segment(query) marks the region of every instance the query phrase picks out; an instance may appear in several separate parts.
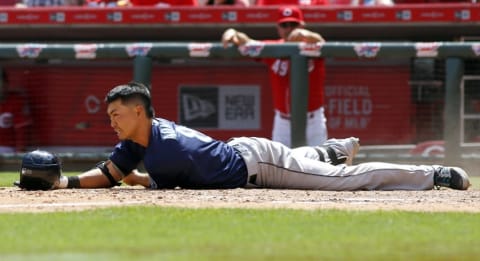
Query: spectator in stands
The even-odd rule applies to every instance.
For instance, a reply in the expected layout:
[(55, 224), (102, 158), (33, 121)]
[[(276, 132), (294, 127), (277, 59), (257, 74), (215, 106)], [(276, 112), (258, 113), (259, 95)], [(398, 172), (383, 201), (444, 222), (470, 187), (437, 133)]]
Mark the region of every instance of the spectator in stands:
[(21, 0), (14, 6), (18, 8), (37, 7), (43, 7), (62, 6), (80, 6), (81, 4), (80, 0)]
[(85, 0), (85, 1), (84, 5), (88, 7), (119, 7), (126, 6), (127, 3), (128, 5), (128, 2), (120, 0)]
[[(273, 125), (272, 140), (280, 142), (287, 146), (291, 147), (291, 126), (290, 115), (291, 111), (290, 100), (290, 93), (291, 88), (298, 88), (298, 86), (290, 86), (290, 60), (286, 58), (265, 58), (261, 60), (269, 67), (270, 82), (272, 90), (275, 115)], [(309, 86), (308, 109), (306, 132), (307, 145), (315, 146), (324, 142), (327, 138), (326, 118), (324, 114), (324, 91), (325, 67), (323, 58), (317, 58), (313, 59), (309, 59)], [(301, 10), (296, 6), (281, 6), (278, 11), (279, 18), (277, 22), (277, 32), (281, 39), (273, 40), (265, 40), (261, 42), (267, 43), (302, 42), (312, 44), (323, 43), (325, 41), (321, 35), (315, 32), (310, 31), (304, 28), (305, 24)], [(221, 40), (225, 48), (231, 43), (240, 46), (257, 42), (244, 33), (231, 28), (223, 33)]]
[(10, 87), (7, 76), (4, 74), (2, 83), (0, 85), (0, 153), (6, 153), (21, 152), (25, 151), (27, 142), (27, 126), (31, 125), (32, 121), (30, 115), (30, 111), (26, 96), (24, 91), (20, 89), (14, 89)]
[(250, 6), (250, 4), (249, 0), (209, 0), (207, 1), (206, 1), (205, 5), (231, 5), (241, 7), (246, 7)]
[(129, 0), (130, 6), (155, 6), (160, 7), (179, 6), (198, 6), (198, 4), (197, 0)]
[(394, 4), (393, 0), (351, 0), (350, 5), (357, 6), (393, 6)]
[(476, 3), (479, 1), (475, 0), (395, 0), (395, 3), (398, 4), (441, 4), (460, 3)]
[(393, 6), (395, 1), (391, 0), (329, 0), (329, 5), (341, 5), (346, 6), (344, 5), (351, 6)]
[(272, 5), (321, 5), (327, 5), (329, 4), (328, 0), (257, 0), (256, 3), (257, 6)]

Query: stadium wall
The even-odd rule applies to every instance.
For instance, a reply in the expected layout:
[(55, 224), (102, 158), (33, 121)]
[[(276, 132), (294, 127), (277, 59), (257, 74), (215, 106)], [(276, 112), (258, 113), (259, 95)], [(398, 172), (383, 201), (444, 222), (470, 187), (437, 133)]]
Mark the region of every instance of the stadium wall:
[[(173, 120), (202, 130), (215, 138), (224, 140), (236, 136), (253, 136), (270, 137), (273, 115), (273, 109), (267, 69), (263, 64), (254, 62), (219, 62), (212, 61), (199, 64), (155, 64), (152, 73), (152, 94), (157, 116)], [(130, 81), (132, 77), (132, 65), (126, 62), (121, 66), (112, 62), (92, 63), (87, 64), (77, 63), (4, 67), (5, 72), (10, 75), (11, 83), (25, 89), (29, 95), (35, 131), (31, 133), (30, 146), (52, 147), (63, 146), (82, 146), (101, 147), (115, 145), (116, 138), (109, 125), (103, 101), (105, 93), (113, 86)], [(416, 113), (416, 107), (411, 98), (410, 73), (408, 59), (390, 61), (355, 61), (329, 60), (327, 64), (326, 95), (326, 112), (330, 137), (359, 136), (366, 145), (381, 144), (408, 144), (416, 142), (416, 133), (423, 130), (416, 128), (413, 117)], [(245, 99), (221, 111), (216, 100), (212, 100), (212, 90), (224, 91), (231, 88), (257, 89), (251, 93), (261, 102), (252, 105)], [(181, 98), (183, 92), (191, 97), (190, 102), (198, 102), (191, 106), (189, 120), (185, 119), (186, 100)], [(223, 114), (230, 113), (229, 117), (240, 117), (224, 124), (218, 115), (208, 116), (212, 113)], [(249, 119), (256, 122), (248, 126), (244, 126)], [(207, 111), (209, 104), (215, 107), (211, 112)], [(238, 116), (231, 115), (233, 109)]]

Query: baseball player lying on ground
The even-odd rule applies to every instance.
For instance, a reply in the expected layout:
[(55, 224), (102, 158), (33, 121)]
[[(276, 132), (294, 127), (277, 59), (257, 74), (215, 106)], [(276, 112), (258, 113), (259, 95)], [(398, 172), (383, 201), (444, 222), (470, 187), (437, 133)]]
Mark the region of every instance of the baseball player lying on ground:
[[(179, 188), (192, 189), (223, 189), (243, 187), (250, 188), (305, 189), (316, 190), (428, 190), (438, 186), (447, 187), (465, 191), (470, 185), (468, 176), (462, 168), (436, 165), (408, 165), (377, 162), (367, 163), (351, 166), (352, 160), (359, 148), (358, 139), (352, 137), (345, 139), (330, 139), (321, 146), (290, 149), (280, 143), (263, 138), (247, 137), (234, 138), (226, 142), (216, 140), (197, 131), (160, 118), (155, 119), (149, 89), (141, 84), (132, 82), (115, 87), (109, 91), (105, 99), (112, 127), (120, 140), (107, 160), (88, 171), (77, 176), (62, 176), (59, 160), (55, 155), (44, 151), (35, 151), (25, 154), (22, 163), (20, 181), (15, 183), (22, 189), (106, 188), (118, 185), (120, 180), (129, 185), (140, 185), (152, 189)], [(138, 172), (135, 168), (142, 160), (148, 174)]]

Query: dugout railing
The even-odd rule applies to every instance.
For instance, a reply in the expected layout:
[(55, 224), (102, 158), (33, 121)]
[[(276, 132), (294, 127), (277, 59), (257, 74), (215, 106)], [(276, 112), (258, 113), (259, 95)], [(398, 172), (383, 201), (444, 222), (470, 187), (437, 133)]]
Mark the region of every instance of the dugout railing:
[[(0, 60), (35, 59), (61, 59), (65, 60), (74, 59), (84, 60), (103, 59), (133, 59), (133, 79), (150, 85), (151, 79), (152, 60), (170, 58), (224, 58), (235, 59), (245, 57), (259, 58), (268, 57), (288, 57), (291, 61), (291, 83), (302, 88), (292, 88), (291, 92), (292, 116), (292, 142), (294, 146), (304, 145), (305, 139), (305, 129), (308, 91), (308, 65), (307, 61), (309, 57), (337, 57), (363, 59), (392, 58), (424, 58), (445, 59), (445, 94), (444, 115), (445, 119), (444, 130), (445, 152), (443, 161), (447, 164), (458, 164), (465, 154), (465, 147), (477, 146), (479, 144), (465, 144), (462, 140), (461, 127), (465, 117), (473, 117), (463, 113), (461, 106), (465, 59), (478, 59), (480, 54), (480, 42), (437, 42), (425, 43), (403, 42), (330, 42), (319, 45), (288, 43), (277, 45), (255, 43), (239, 48), (232, 46), (225, 49), (220, 43), (145, 42), (133, 42), (129, 43), (64, 43), (60, 44), (30, 43), (16, 43), (0, 44)], [(467, 158), (475, 157), (472, 153), (467, 153)]]

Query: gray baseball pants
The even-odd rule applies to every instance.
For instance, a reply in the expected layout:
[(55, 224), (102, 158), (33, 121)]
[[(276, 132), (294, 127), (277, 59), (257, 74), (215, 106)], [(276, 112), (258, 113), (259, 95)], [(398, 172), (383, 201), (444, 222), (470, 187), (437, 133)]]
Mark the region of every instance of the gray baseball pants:
[(247, 167), (249, 178), (246, 187), (289, 189), (324, 190), (335, 191), (370, 190), (425, 190), (432, 189), (434, 185), (434, 167), (425, 165), (412, 165), (377, 162), (364, 163), (352, 166), (343, 165), (333, 165), (319, 161), (317, 156), (306, 147), (292, 149), (280, 143), (263, 138), (245, 137), (233, 138), (228, 143), (236, 148), (244, 159)]

